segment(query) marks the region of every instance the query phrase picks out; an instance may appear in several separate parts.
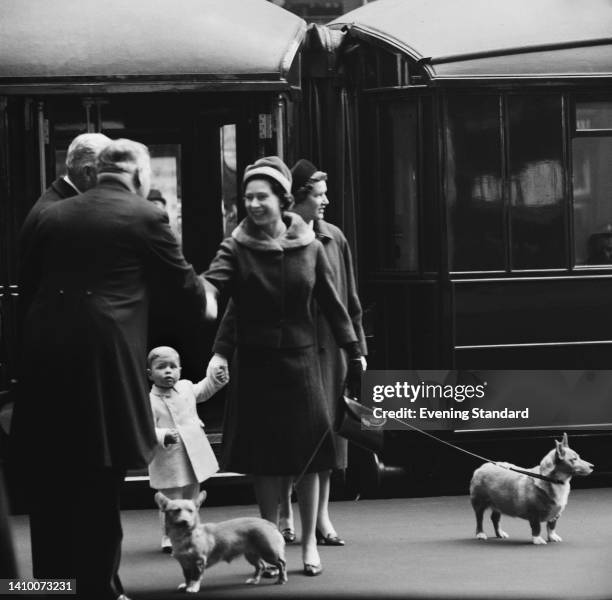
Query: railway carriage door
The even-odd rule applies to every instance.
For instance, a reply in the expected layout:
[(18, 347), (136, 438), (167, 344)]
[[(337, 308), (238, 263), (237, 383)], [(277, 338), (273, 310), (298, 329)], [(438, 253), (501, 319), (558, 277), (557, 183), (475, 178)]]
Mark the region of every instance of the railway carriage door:
[[(25, 216), (40, 194), (54, 179), (64, 174), (67, 148), (74, 137), (82, 133), (100, 131), (113, 139), (124, 137), (145, 143), (150, 150), (153, 174), (152, 185), (164, 197), (171, 227), (182, 245), (185, 256), (198, 272), (205, 270), (224, 236), (228, 235), (237, 223), (239, 209), (236, 171), (257, 153), (258, 133), (257, 113), (249, 118), (242, 100), (219, 96), (170, 97), (159, 95), (85, 97), (67, 96), (15, 101), (14, 111), (29, 115), (23, 129), (10, 136), (4, 135), (8, 120), (3, 119), (5, 104), (0, 102), (0, 198), (9, 200), (0, 203), (2, 235), (0, 298), (0, 411), (11, 381), (16, 377), (17, 352), (16, 309), (18, 300), (17, 271), (17, 235)], [(214, 331), (212, 325), (205, 332), (183, 331), (179, 339), (185, 345), (184, 374), (190, 378), (200, 377), (209, 357)], [(7, 175), (11, 155), (20, 172)], [(28, 183), (8, 191), (8, 180)], [(221, 421), (222, 410), (218, 408), (219, 418), (207, 419), (211, 425)], [(9, 136), (13, 143), (9, 151)]]
[(372, 94), (364, 102), (361, 125), (361, 179), (363, 191), (361, 197), (362, 222), (367, 225), (361, 231), (365, 302), (372, 305), (372, 364), (379, 368), (433, 368), (438, 364), (440, 336), (438, 266), (438, 234), (435, 226), (437, 196), (435, 192), (432, 99), (424, 94)]
[[(165, 201), (171, 228), (181, 243), (186, 257), (198, 271), (204, 270), (223, 236), (222, 182), (223, 176), (221, 148), (228, 155), (233, 132), (235, 138), (237, 119), (231, 108), (220, 109), (210, 101), (197, 102), (195, 98), (175, 98), (164, 96), (142, 95), (128, 97), (118, 96), (76, 99), (71, 103), (65, 98), (51, 104), (49, 112), (51, 144), (49, 150), (51, 157), (49, 180), (63, 172), (66, 150), (71, 140), (83, 131), (99, 131), (114, 139), (122, 137), (133, 139), (147, 145), (150, 151), (153, 174), (152, 187), (160, 192)], [(230, 179), (229, 164), (235, 169), (235, 162), (227, 159), (225, 179)], [(221, 138), (225, 130), (224, 145)]]

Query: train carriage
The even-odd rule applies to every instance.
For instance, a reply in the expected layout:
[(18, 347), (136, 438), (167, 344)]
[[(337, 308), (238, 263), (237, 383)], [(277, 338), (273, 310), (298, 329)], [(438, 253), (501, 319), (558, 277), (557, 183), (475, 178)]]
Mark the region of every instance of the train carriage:
[[(111, 0), (76, 12), (72, 1), (4, 0), (0, 14), (0, 412), (11, 392), (18, 372), (16, 318), (19, 295), (16, 253), (18, 227), (42, 190), (60, 173), (70, 139), (87, 130), (136, 139), (150, 145), (156, 186), (167, 199), (170, 219), (188, 260), (203, 271), (222, 238), (242, 215), (238, 183), (245, 166), (258, 156), (277, 153), (290, 162), (304, 155), (330, 173), (329, 220), (341, 226), (354, 249), (370, 350), (369, 366), (376, 369), (426, 369), (471, 371), (493, 369), (575, 369), (594, 382), (612, 358), (612, 108), (612, 8), (607, 0), (591, 0), (588, 5), (560, 0), (527, 1), (377, 0), (324, 26), (313, 26), (266, 0), (184, 0), (180, 3)], [(485, 453), (504, 438), (532, 457), (534, 445), (548, 448), (553, 429), (464, 432), (450, 426), (439, 434)], [(409, 432), (387, 431), (382, 461), (414, 470), (410, 451), (428, 446), (420, 475), (435, 473), (437, 463), (450, 457)], [(580, 428), (586, 454), (593, 456), (611, 441), (603, 427), (611, 422), (609, 403), (590, 412), (591, 429)], [(382, 473), (393, 471), (355, 451), (352, 478), (362, 490), (374, 491)], [(220, 422), (223, 398), (205, 407), (207, 425)], [(192, 352), (187, 376), (208, 358)], [(604, 393), (612, 384), (604, 378), (596, 382)], [(473, 466), (456, 461), (462, 476)]]
[[(529, 1), (378, 0), (334, 20), (328, 27), (312, 27), (304, 55), (304, 102), (310, 124), (305, 140), (311, 156), (332, 171), (330, 197), (342, 202), (333, 218), (353, 236), (359, 261), (360, 286), (367, 315), (371, 369), (423, 369), (496, 370), (507, 388), (522, 386), (512, 369), (584, 370), (575, 376), (597, 381), (600, 396), (593, 406), (585, 396), (565, 422), (591, 442), (609, 447), (608, 429), (612, 420), (609, 376), (595, 371), (612, 366), (612, 264), (608, 246), (612, 241), (612, 6), (605, 0), (582, 3), (553, 0)], [(535, 431), (497, 431), (489, 424), (475, 427), (484, 431), (461, 435), (459, 426), (448, 424), (447, 437), (488, 451), (498, 439), (530, 440), (552, 435), (561, 422), (552, 420)], [(387, 431), (385, 460), (404, 463), (419, 435)], [(554, 384), (537, 402), (557, 402)]]
[[(199, 272), (207, 267), (220, 242), (243, 215), (238, 180), (245, 166), (259, 156), (287, 152), (292, 140), (287, 115), (300, 84), (300, 48), (306, 33), (306, 23), (294, 14), (264, 0), (161, 0), (157, 2), (112, 0), (102, 3), (77, 3), (73, 1), (7, 0), (0, 5), (0, 424), (0, 457), (4, 445), (11, 401), (18, 389), (17, 316), (19, 293), (17, 266), (18, 233), (24, 218), (43, 190), (62, 174), (67, 147), (76, 134), (100, 131), (112, 138), (127, 137), (147, 144), (152, 155), (153, 185), (164, 196), (171, 226), (182, 243), (185, 256)], [(166, 321), (154, 340), (178, 346), (184, 358), (184, 374), (190, 378), (200, 377), (209, 358), (214, 329), (196, 332), (174, 321)], [(219, 448), (224, 397), (222, 392), (200, 409), (214, 448)]]

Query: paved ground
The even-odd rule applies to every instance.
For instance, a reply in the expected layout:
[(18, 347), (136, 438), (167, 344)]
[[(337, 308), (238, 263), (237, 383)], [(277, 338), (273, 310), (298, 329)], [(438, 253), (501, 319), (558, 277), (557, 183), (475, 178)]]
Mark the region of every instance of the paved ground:
[[(345, 548), (320, 548), (325, 572), (315, 579), (302, 576), (299, 546), (288, 546), (289, 583), (279, 587), (266, 580), (256, 587), (243, 584), (252, 569), (243, 559), (213, 567), (206, 575), (200, 594), (202, 598), (344, 598), (356, 597), (516, 599), (612, 599), (612, 488), (588, 490), (574, 490), (558, 528), (564, 543), (532, 546), (527, 522), (510, 518), (502, 519), (503, 528), (512, 536), (507, 540), (491, 539), (483, 543), (474, 539), (474, 520), (467, 496), (463, 496), (335, 502), (331, 507), (337, 528), (349, 542)], [(181, 578), (178, 562), (158, 550), (158, 519), (155, 510), (124, 511), (124, 550), (121, 574), (126, 589), (134, 599), (155, 600), (185, 597), (174, 591)], [(31, 576), (27, 517), (14, 517), (14, 530), (22, 576)], [(203, 508), (202, 517), (210, 521), (257, 514), (254, 506)]]

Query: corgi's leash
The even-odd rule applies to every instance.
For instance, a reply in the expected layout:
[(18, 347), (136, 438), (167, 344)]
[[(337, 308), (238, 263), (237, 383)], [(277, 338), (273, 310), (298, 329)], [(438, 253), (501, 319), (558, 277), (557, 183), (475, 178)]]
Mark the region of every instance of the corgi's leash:
[(309, 458), (300, 474), (294, 480), (293, 485), (297, 487), (297, 486), (304, 476), (308, 468), (317, 454), (327, 435), (331, 433), (331, 424), (325, 431), (316, 446)]
[(557, 484), (562, 484), (565, 482), (543, 475), (511, 466), (508, 466), (507, 463), (500, 463), (487, 458), (446, 441), (400, 419), (391, 416), (391, 419), (432, 439), (459, 451), (479, 459), (486, 463), (490, 463), (501, 468), (530, 476), (531, 477)]
[[(483, 461), (486, 463), (490, 463), (501, 468), (512, 471), (552, 483), (558, 484), (562, 484), (565, 482), (550, 477), (515, 467), (509, 466), (505, 463), (501, 463), (494, 461), (475, 453), (450, 443), (400, 419), (391, 417), (395, 421), (428, 437), (445, 445)], [(323, 443), (326, 437), (333, 429), (329, 426), (320, 439), (299, 476), (293, 481), (296, 487), (306, 473), (307, 470)]]

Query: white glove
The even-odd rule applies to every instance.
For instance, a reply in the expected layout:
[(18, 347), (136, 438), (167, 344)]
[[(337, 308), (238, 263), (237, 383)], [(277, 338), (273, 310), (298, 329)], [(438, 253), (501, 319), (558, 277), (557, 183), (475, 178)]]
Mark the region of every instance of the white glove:
[(218, 296), (218, 291), (216, 287), (212, 284), (207, 281), (204, 277), (200, 276), (202, 282), (205, 290), (206, 301), (206, 305), (205, 316), (207, 320), (213, 321), (217, 319), (218, 313), (218, 304), (217, 300)]

